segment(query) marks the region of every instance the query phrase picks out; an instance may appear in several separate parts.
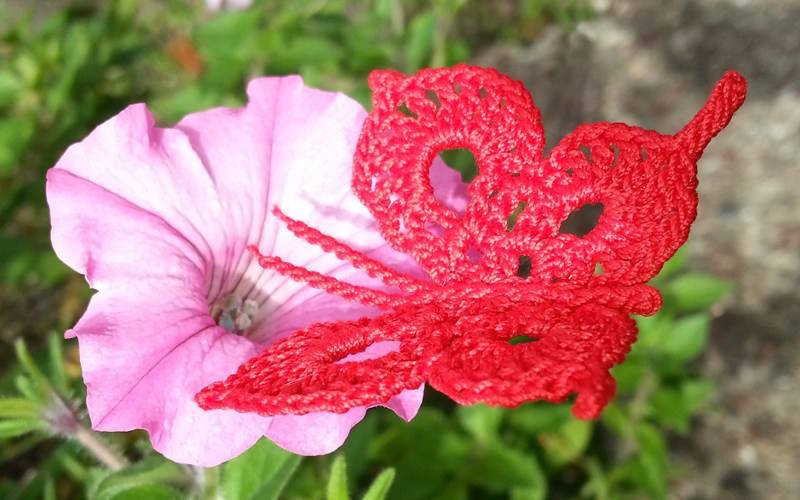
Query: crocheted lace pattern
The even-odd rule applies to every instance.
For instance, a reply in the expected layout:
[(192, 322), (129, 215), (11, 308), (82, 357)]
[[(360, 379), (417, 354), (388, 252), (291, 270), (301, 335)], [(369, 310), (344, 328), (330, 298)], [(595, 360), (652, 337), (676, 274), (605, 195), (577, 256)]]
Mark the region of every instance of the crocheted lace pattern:
[[(483, 403), (511, 407), (537, 399), (559, 402), (577, 393), (572, 412), (579, 418), (595, 418), (614, 395), (616, 385), (608, 369), (623, 361), (638, 332), (631, 314), (651, 315), (662, 305), (659, 292), (646, 284), (686, 239), (697, 211), (696, 164), (708, 142), (727, 124), (744, 99), (747, 84), (739, 73), (729, 72), (715, 86), (706, 104), (678, 134), (668, 135), (620, 123), (596, 123), (579, 126), (543, 158), (544, 136), (539, 112), (523, 85), (491, 69), (461, 65), (451, 68), (423, 70), (409, 77), (393, 71), (374, 71), (369, 78), (374, 108), (365, 122), (354, 159), (352, 188), (371, 212), (390, 246), (413, 257), (430, 278), (402, 274), (275, 210), (292, 232), (399, 290), (394, 294), (344, 283), (251, 249), (262, 266), (344, 298), (385, 309), (379, 317), (313, 324), (272, 345), (226, 380), (205, 387), (195, 398), (204, 409), (226, 408), (265, 415), (345, 412), (354, 407), (381, 404), (406, 389), (414, 389), (426, 382), (461, 404)], [(468, 206), (461, 214), (437, 199), (429, 175), (430, 164), (442, 150), (468, 148), (474, 155), (480, 174), (470, 183)], [(560, 231), (568, 216), (588, 204), (601, 204), (602, 213), (594, 229), (581, 237)], [(394, 342), (397, 350), (376, 359), (346, 360), (382, 340)]]

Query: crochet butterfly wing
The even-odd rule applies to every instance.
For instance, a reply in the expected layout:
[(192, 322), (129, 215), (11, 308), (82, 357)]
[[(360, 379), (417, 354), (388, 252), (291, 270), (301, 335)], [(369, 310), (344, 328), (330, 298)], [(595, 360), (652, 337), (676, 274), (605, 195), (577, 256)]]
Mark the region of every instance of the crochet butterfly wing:
[[(394, 311), (375, 319), (313, 325), (272, 346), (224, 382), (216, 383), (197, 395), (205, 408), (223, 407), (266, 414), (320, 411), (342, 412), (354, 406), (383, 403), (403, 389), (414, 388), (424, 381), (462, 403), (482, 402), (512, 406), (533, 399), (560, 401), (578, 392), (574, 413), (583, 418), (596, 417), (616, 390), (608, 369), (623, 360), (637, 334), (630, 313), (651, 314), (660, 307), (660, 295), (645, 284), (685, 240), (696, 212), (695, 163), (712, 137), (724, 127), (745, 96), (745, 80), (729, 72), (718, 84), (707, 103), (683, 131), (672, 137), (621, 124), (596, 124), (579, 127), (542, 160), (543, 135), (538, 112), (522, 85), (493, 71), (461, 65), (451, 69), (426, 70), (407, 78), (395, 72), (374, 72), (370, 79), (375, 105), (364, 126), (355, 157), (353, 189), (372, 212), (385, 239), (397, 249), (413, 256), (434, 281), (406, 287), (411, 293), (393, 301)], [(474, 153), (480, 173), (469, 187), (470, 201), (463, 215), (437, 199), (429, 177), (430, 163), (441, 150), (466, 147)], [(586, 204), (599, 204), (603, 211), (595, 228), (583, 237), (560, 233), (561, 225), (571, 213)], [(346, 359), (379, 341), (396, 341), (399, 350), (377, 359), (353, 362)], [(509, 341), (520, 335), (534, 341), (513, 346)]]
[[(665, 262), (687, 238), (690, 225), (696, 215), (696, 163), (709, 141), (727, 124), (744, 99), (747, 84), (739, 74), (729, 73), (718, 83), (705, 106), (680, 133), (670, 136), (622, 124), (601, 123), (581, 126), (561, 141), (548, 156), (513, 176), (483, 207), (509, 220), (508, 230), (500, 233), (491, 229), (499, 224), (483, 214), (471, 223), (481, 228), (480, 235), (493, 235), (484, 257), (508, 266), (523, 259), (529, 263), (525, 283), (537, 297), (495, 319), (496, 323), (508, 322), (508, 317), (518, 317), (522, 325), (493, 331), (492, 324), (484, 324), (458, 337), (431, 375), (430, 384), (463, 404), (479, 402), (512, 406), (534, 399), (561, 401), (571, 393), (579, 394), (572, 411), (580, 418), (595, 418), (615, 393), (615, 383), (608, 370), (623, 360), (638, 332), (630, 314), (652, 314), (662, 305), (659, 293), (644, 283), (657, 274)], [(603, 208), (595, 228), (582, 237), (560, 231), (569, 215), (589, 203)], [(510, 336), (522, 334), (535, 342), (509, 346)]]
[[(613, 395), (615, 386), (607, 368), (622, 361), (637, 333), (628, 309), (599, 301), (575, 306), (576, 297), (562, 286), (553, 292), (556, 265), (543, 266), (559, 254), (556, 248), (564, 242), (557, 229), (579, 200), (580, 190), (600, 188), (572, 181), (569, 169), (541, 159), (544, 137), (538, 110), (521, 84), (489, 69), (460, 66), (451, 69), (425, 70), (410, 78), (395, 72), (374, 72), (370, 80), (374, 94), (373, 111), (365, 125), (356, 155), (353, 189), (374, 214), (384, 237), (398, 249), (413, 256), (435, 281), (449, 287), (477, 281), (482, 297), (441, 297), (439, 307), (453, 311), (450, 320), (458, 326), (449, 346), (439, 354), (428, 378), (431, 385), (460, 403), (482, 402), (512, 406), (533, 399), (560, 401), (577, 391), (576, 415), (594, 417)], [(428, 169), (436, 154), (452, 148), (468, 148), (473, 154), (480, 172), (470, 187), (470, 200), (465, 214), (458, 214), (435, 198), (428, 179)], [(564, 273), (581, 272), (581, 262), (573, 266), (574, 255), (564, 255), (558, 263)], [(527, 284), (518, 276), (524, 257), (533, 265)], [(639, 291), (637, 301), (655, 303), (659, 296), (651, 290)], [(519, 336), (536, 341), (521, 345), (508, 344), (512, 338)], [(658, 306), (637, 304), (637, 311)], [(580, 280), (567, 275), (574, 284)]]
[[(428, 331), (429, 336), (416, 343), (400, 343), (393, 339), (413, 338), (420, 330), (419, 316), (415, 310), (406, 308), (400, 311), (369, 319), (314, 324), (278, 342), (244, 364), (227, 380), (208, 385), (195, 398), (203, 409), (234, 409), (241, 412), (253, 412), (268, 416), (280, 414), (305, 414), (318, 411), (343, 413), (354, 407), (382, 404), (406, 389), (417, 389), (429, 377), (429, 366), (419, 363), (420, 359), (435, 359), (453, 333), (444, 330), (451, 327), (445, 323), (433, 327), (439, 331)], [(387, 343), (398, 350), (373, 359), (365, 359), (364, 352), (378, 343)]]
[[(544, 135), (538, 110), (520, 82), (512, 80), (491, 69), (459, 65), (452, 68), (426, 69), (409, 78), (395, 71), (374, 71), (368, 80), (373, 93), (373, 109), (365, 122), (354, 159), (353, 190), (375, 217), (382, 235), (394, 248), (413, 256), (436, 283), (494, 280), (516, 276), (518, 263), (491, 257), (497, 238), (506, 238), (508, 216), (516, 207), (509, 185), (517, 184), (519, 175), (540, 159), (544, 143)], [(458, 213), (437, 198), (428, 172), (438, 153), (450, 149), (468, 149), (474, 156), (480, 173), (469, 185), (469, 202), (465, 214)]]
[[(580, 126), (561, 141), (532, 174), (529, 184), (543, 186), (543, 190), (533, 191), (525, 200), (527, 207), (516, 220), (520, 230), (537, 236), (537, 244), (531, 253), (532, 266), (542, 280), (567, 280), (582, 286), (633, 286), (644, 283), (656, 275), (664, 263), (685, 241), (697, 211), (696, 162), (712, 138), (726, 126), (745, 98), (746, 82), (738, 73), (730, 72), (718, 82), (705, 105), (677, 135), (671, 136), (619, 123), (599, 123)], [(559, 225), (568, 215), (586, 204), (601, 205), (602, 213), (595, 228), (583, 237), (558, 233)]]

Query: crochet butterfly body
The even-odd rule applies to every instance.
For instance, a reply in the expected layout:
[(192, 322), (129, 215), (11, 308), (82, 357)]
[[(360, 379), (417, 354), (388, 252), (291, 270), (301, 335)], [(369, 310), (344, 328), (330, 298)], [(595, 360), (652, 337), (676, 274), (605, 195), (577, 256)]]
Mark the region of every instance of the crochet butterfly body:
[[(292, 232), (399, 290), (395, 295), (344, 283), (252, 250), (264, 267), (349, 299), (384, 308), (386, 313), (375, 318), (314, 324), (290, 335), (240, 367), (237, 373), (204, 389), (195, 398), (204, 409), (225, 408), (268, 415), (322, 411), (342, 413), (354, 407), (384, 403), (405, 389), (415, 389), (425, 382), (462, 404), (483, 403), (512, 407), (535, 399), (559, 402), (577, 393), (573, 413), (580, 418), (596, 418), (615, 393), (615, 382), (608, 369), (623, 361), (638, 333), (631, 314), (651, 315), (662, 305), (659, 292), (646, 284), (686, 239), (697, 210), (696, 163), (710, 140), (725, 127), (744, 99), (747, 82), (736, 72), (727, 73), (714, 89), (708, 101), (684, 129), (672, 136), (619, 123), (598, 123), (579, 126), (543, 158), (544, 135), (538, 110), (522, 84), (489, 69), (461, 65), (451, 68), (424, 70), (409, 78), (392, 71), (374, 71), (369, 80), (373, 93), (373, 110), (365, 121), (354, 158), (353, 190), (374, 216), (383, 237), (392, 247), (413, 257), (430, 279), (406, 276), (277, 211)], [(430, 165), (442, 150), (466, 148), (474, 154), (479, 173), (469, 186), (469, 202), (462, 212), (436, 198), (429, 176)], [(566, 218), (587, 204), (603, 207), (595, 228), (582, 237), (560, 231)], [(397, 350), (374, 360), (358, 356), (374, 343), (394, 341)]]

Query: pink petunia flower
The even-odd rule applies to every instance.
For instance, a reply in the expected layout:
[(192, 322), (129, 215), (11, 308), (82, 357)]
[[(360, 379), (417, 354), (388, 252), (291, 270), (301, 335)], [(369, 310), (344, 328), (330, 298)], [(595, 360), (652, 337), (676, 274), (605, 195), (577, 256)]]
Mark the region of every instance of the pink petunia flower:
[[(66, 337), (78, 337), (89, 412), (94, 429), (104, 431), (148, 430), (154, 448), (174, 461), (205, 466), (214, 466), (239, 454), (264, 435), (290, 451), (307, 455), (327, 453), (341, 446), (351, 427), (362, 419), (367, 407), (356, 407), (343, 414), (323, 413), (269, 417), (229, 410), (202, 411), (193, 398), (200, 389), (235, 372), (237, 367), (280, 338), (314, 322), (376, 315), (378, 311), (328, 294), (261, 268), (246, 248), (248, 244), (341, 280), (373, 286), (378, 283), (335, 257), (293, 236), (270, 212), (276, 204), (289, 216), (309, 222), (356, 248), (405, 271), (414, 270), (409, 258), (390, 249), (382, 240), (372, 219), (350, 190), (351, 165), (356, 141), (367, 113), (349, 97), (306, 88), (299, 77), (255, 79), (248, 87), (249, 104), (240, 109), (219, 108), (188, 115), (173, 128), (158, 128), (145, 105), (132, 105), (93, 131), (84, 141), (69, 148), (47, 176), (47, 196), (51, 211), (53, 245), (59, 257), (79, 273), (97, 290), (82, 318)], [(431, 177), (441, 198), (465, 204), (463, 187), (456, 173), (437, 162)], [(422, 399), (422, 387), (401, 393), (384, 404), (408, 421), (416, 414)], [(383, 341), (356, 355), (365, 360), (397, 349), (396, 343)]]

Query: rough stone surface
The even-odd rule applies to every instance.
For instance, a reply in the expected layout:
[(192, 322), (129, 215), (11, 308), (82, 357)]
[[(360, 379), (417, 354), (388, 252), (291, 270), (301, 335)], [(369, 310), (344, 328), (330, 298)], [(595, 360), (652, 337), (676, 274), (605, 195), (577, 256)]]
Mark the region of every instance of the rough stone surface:
[(493, 66), (525, 82), (541, 109), (550, 147), (581, 121), (621, 121), (671, 133), (680, 129), (700, 107), (716, 81), (729, 69), (737, 69), (750, 81), (748, 100), (725, 131), (712, 142), (699, 164), (700, 210), (689, 240), (690, 266), (736, 283), (737, 292), (716, 311), (710, 344), (697, 366), (718, 384), (713, 411), (698, 422), (689, 438), (676, 440), (672, 447), (681, 478), (673, 484), (673, 497), (697, 499), (753, 498), (797, 498), (800, 483), (800, 349), (800, 183), (800, 0), (678, 0), (666, 3), (653, 0), (610, 0), (594, 2), (599, 17), (568, 34), (552, 27), (531, 46), (495, 46), (486, 50), (476, 62)]

